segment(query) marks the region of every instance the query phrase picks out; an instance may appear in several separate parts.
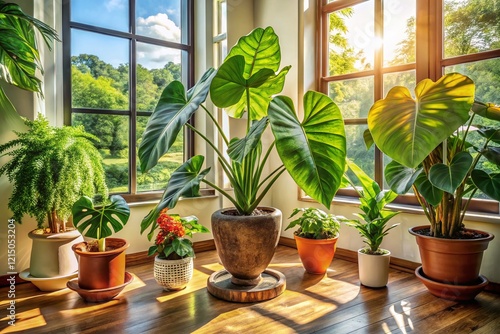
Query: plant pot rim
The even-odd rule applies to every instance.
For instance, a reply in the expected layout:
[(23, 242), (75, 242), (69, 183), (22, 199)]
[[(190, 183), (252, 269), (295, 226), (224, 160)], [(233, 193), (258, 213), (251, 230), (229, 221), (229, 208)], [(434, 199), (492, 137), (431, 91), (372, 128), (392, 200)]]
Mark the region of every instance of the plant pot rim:
[(179, 259), (172, 260), (168, 259), (165, 259), (159, 258), (159, 255), (156, 255), (154, 259), (156, 261), (168, 261), (170, 263), (181, 263), (188, 262), (191, 260), (189, 259), (194, 259), (194, 257), (190, 257), (190, 256)]
[[(259, 206), (255, 208), (264, 211), (268, 211), (270, 215), (271, 214), (274, 214), (281, 213), (281, 210), (275, 207), (269, 206)], [(237, 209), (234, 207), (225, 207), (227, 208), (222, 208), (214, 211), (214, 213), (218, 213), (222, 215), (228, 215), (224, 212), (232, 211), (236, 211), (237, 213)], [(238, 217), (258, 217), (261, 215), (241, 215), (237, 214), (239, 215), (229, 215), (227, 216)]]
[(112, 255), (120, 253), (126, 250), (131, 244), (126, 240), (121, 238), (106, 238), (107, 243), (112, 242), (120, 243), (121, 245), (117, 248), (108, 251), (100, 252), (96, 252), (82, 251), (82, 247), (86, 247), (87, 243), (86, 241), (75, 244), (72, 246), (72, 250), (77, 254), (81, 256), (96, 257), (103, 257)]
[(338, 232), (335, 237), (332, 238), (322, 239), (307, 238), (298, 236), (294, 234), (294, 238), (298, 238), (298, 239), (314, 241), (319, 243), (324, 242), (326, 243), (333, 240), (337, 240), (339, 238), (340, 234)]
[(77, 229), (71, 229), (63, 232), (55, 233), (48, 233), (38, 234), (34, 233), (35, 229), (28, 233), (28, 237), (31, 239), (73, 239), (78, 237), (82, 235), (81, 234)]
[(487, 235), (486, 237), (483, 237), (471, 239), (462, 239), (450, 238), (438, 237), (422, 235), (418, 233), (414, 232), (416, 231), (428, 228), (430, 228), (430, 225), (418, 225), (420, 226), (415, 226), (408, 229), (409, 233), (417, 237), (436, 240), (441, 240), (445, 242), (465, 242), (484, 241), (488, 240), (489, 241), (493, 239), (494, 235), (491, 233), (477, 229), (465, 228), (465, 230), (479, 232), (479, 233)]
[(379, 250), (381, 250), (385, 252), (384, 254), (375, 254), (365, 253), (361, 251), (365, 249), (366, 248), (359, 248), (357, 252), (360, 254), (368, 256), (378, 256), (376, 257), (385, 256), (390, 256), (391, 254), (392, 253), (388, 250), (383, 248), (379, 248)]

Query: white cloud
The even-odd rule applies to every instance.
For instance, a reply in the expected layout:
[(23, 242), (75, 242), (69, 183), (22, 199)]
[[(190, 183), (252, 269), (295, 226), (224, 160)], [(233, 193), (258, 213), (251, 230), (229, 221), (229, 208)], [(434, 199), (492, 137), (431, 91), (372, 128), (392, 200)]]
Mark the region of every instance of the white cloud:
[(137, 23), (137, 33), (141, 35), (147, 36), (164, 40), (176, 42), (180, 42), (181, 38), (181, 31), (179, 27), (177, 27), (173, 21), (169, 19), (168, 15), (163, 13), (159, 13), (159, 14), (145, 18), (139, 17)]
[(180, 63), (181, 61), (180, 51), (178, 50), (168, 48), (149, 44), (138, 43), (137, 50), (137, 62), (148, 69), (161, 68), (169, 62)]
[(105, 4), (106, 9), (110, 12), (117, 9), (122, 9), (124, 8), (126, 4), (126, 0), (108, 0)]

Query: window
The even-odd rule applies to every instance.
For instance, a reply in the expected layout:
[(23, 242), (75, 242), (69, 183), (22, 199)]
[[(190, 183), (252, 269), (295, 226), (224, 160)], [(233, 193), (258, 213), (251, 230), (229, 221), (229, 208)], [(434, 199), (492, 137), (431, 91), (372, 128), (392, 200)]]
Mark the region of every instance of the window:
[[(469, 76), (476, 82), (477, 98), (486, 102), (500, 103), (500, 88), (498, 84), (500, 77), (500, 20), (497, 14), (500, 9), (500, 1), (470, 0), (445, 0), (441, 1), (419, 0), (328, 0), (320, 6), (321, 27), (318, 40), (320, 59), (318, 66), (319, 89), (330, 96), (339, 106), (345, 119), (348, 142), (348, 156), (383, 185), (383, 170), (389, 159), (375, 148), (366, 151), (363, 139), (363, 132), (367, 128), (366, 117), (373, 102), (384, 97), (390, 88), (396, 85), (408, 86), (411, 92), (416, 83), (425, 78), (436, 80), (444, 73), (455, 71)], [(498, 202), (482, 201), (480, 209), (498, 211)], [(346, 190), (341, 190), (338, 194), (354, 194)]]
[(173, 80), (181, 80), (188, 88), (193, 82), (193, 16), (192, 1), (178, 0), (157, 1), (135, 0), (103, 1), (91, 0), (71, 0), (64, 2), (63, 13), (64, 67), (64, 82), (69, 83), (64, 90), (65, 123), (84, 126), (87, 131), (97, 136), (100, 140), (98, 147), (103, 157), (107, 181), (111, 193), (126, 193), (130, 200), (159, 197), (171, 174), (192, 152), (192, 144), (187, 135), (179, 136), (174, 149), (162, 158), (159, 164), (145, 175), (140, 172), (137, 149), (148, 119), (153, 111), (163, 89)]

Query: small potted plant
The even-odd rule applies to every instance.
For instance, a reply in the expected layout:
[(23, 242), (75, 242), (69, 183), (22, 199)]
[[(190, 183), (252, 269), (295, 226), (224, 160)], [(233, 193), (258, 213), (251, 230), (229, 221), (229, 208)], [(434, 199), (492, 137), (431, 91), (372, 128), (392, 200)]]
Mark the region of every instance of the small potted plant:
[(16, 132), (18, 137), (0, 146), (0, 154), (8, 156), (12, 158), (0, 168), (0, 175), (6, 174), (13, 187), (8, 205), (16, 222), (21, 223), (24, 216), (33, 216), (37, 222), (37, 228), (29, 233), (32, 245), (29, 273), (30, 277), (47, 278), (74, 275), (78, 267), (77, 259), (71, 250), (72, 244), (83, 240), (80, 233), (69, 223), (72, 205), (82, 194), (91, 197), (97, 194), (108, 195), (101, 155), (94, 145), (98, 138), (84, 131), (83, 127), (54, 127), (40, 114), (35, 121), (25, 120), (27, 132)]
[(339, 234), (340, 222), (345, 220), (344, 217), (327, 214), (319, 208), (295, 208), (289, 218), (289, 219), (301, 213), (298, 218), (290, 222), (285, 230), (298, 226), (300, 227), (294, 232), (294, 236), (301, 261), (306, 271), (312, 274), (324, 274), (331, 263), (333, 259)]
[(377, 182), (373, 180), (360, 168), (353, 162), (348, 160), (347, 162), (349, 169), (354, 175), (361, 185), (360, 189), (355, 182), (346, 175), (347, 180), (359, 195), (360, 205), (359, 207), (363, 213), (355, 214), (361, 220), (354, 220), (346, 221), (346, 224), (357, 229), (367, 247), (358, 250), (358, 265), (360, 282), (365, 286), (376, 288), (387, 286), (389, 273), (390, 255), (390, 251), (385, 249), (380, 248), (381, 243), (390, 230), (400, 224), (395, 224), (387, 226), (389, 220), (400, 212), (385, 210), (385, 206), (393, 201), (398, 195), (391, 190), (385, 191), (381, 190)]
[[(72, 209), (74, 226), (85, 236), (94, 240), (82, 242), (72, 246), (73, 251), (79, 256), (79, 268), (77, 292), (85, 299), (93, 301), (103, 301), (115, 297), (119, 292), (118, 288), (122, 288), (133, 278), (125, 273), (125, 250), (129, 247), (129, 243), (123, 238), (108, 238), (115, 232), (122, 230), (130, 216), (130, 209), (123, 197), (114, 194), (105, 205), (96, 208), (91, 198), (84, 196), (75, 202)], [(103, 291), (115, 291), (114, 295), (98, 294)], [(71, 286), (68, 282), (68, 287), (75, 289), (74, 281)], [(98, 297), (98, 300), (92, 299)]]
[[(495, 171), (491, 171), (483, 162), (487, 160), (490, 165), (499, 167), (500, 157), (500, 129), (498, 125), (500, 118), (500, 107), (475, 101), (475, 85), (471, 79), (459, 73), (448, 73), (435, 82), (429, 79), (423, 80), (416, 85), (414, 98), (406, 87), (397, 86), (391, 89), (385, 98), (376, 102), (369, 111), (367, 121), (372, 140), (382, 152), (393, 159), (385, 168), (385, 177), (391, 189), (401, 195), (412, 189), (431, 226), (417, 226), (410, 229), (410, 233), (416, 237), (423, 266), (416, 269), (416, 274), (433, 294), (444, 298), (465, 300), (474, 298), (487, 283), (487, 279), (478, 274), (483, 254), (493, 237), (491, 233), (468, 229), (462, 224), (472, 198), (479, 191), (491, 199), (500, 200), (500, 175)], [(488, 126), (480, 125), (482, 119)]]
[(157, 220), (157, 224), (159, 228), (154, 245), (149, 248), (148, 255), (155, 255), (154, 270), (154, 276), (157, 282), (167, 291), (174, 291), (184, 289), (192, 277), (193, 271), (193, 259), (195, 256), (192, 241), (186, 237), (191, 237), (195, 233), (209, 233), (209, 229), (198, 223), (198, 218), (195, 216), (181, 217), (176, 214), (167, 214), (168, 209), (163, 209), (160, 214)]

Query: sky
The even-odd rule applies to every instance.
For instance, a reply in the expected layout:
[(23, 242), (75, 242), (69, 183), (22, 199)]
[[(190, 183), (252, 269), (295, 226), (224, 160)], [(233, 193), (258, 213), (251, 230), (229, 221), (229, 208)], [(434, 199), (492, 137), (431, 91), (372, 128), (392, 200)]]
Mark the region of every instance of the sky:
[[(179, 9), (181, 0), (136, 0), (136, 12), (137, 34), (175, 42), (181, 42)], [(95, 25), (115, 30), (128, 32), (128, 0), (71, 0), (71, 20), (76, 22)], [(100, 35), (96, 39), (96, 34), (78, 30), (72, 30), (72, 55), (78, 55), (84, 53), (96, 55), (102, 60), (115, 66), (122, 64), (129, 63), (129, 43), (127, 39), (118, 38)], [(137, 54), (139, 63), (147, 68), (161, 68), (170, 61), (180, 63), (180, 52), (176, 50), (143, 44), (138, 44)]]

